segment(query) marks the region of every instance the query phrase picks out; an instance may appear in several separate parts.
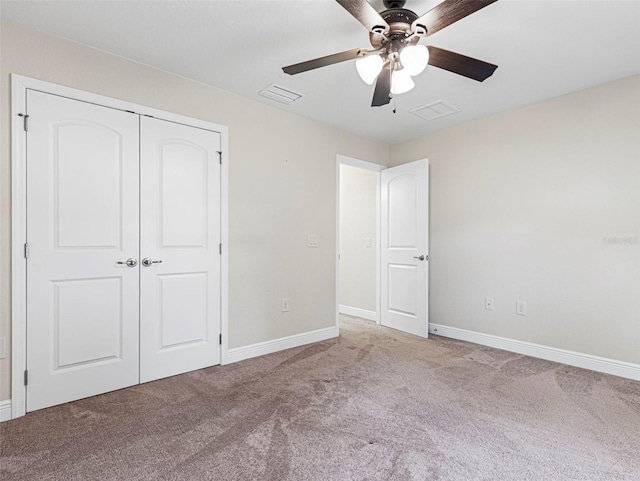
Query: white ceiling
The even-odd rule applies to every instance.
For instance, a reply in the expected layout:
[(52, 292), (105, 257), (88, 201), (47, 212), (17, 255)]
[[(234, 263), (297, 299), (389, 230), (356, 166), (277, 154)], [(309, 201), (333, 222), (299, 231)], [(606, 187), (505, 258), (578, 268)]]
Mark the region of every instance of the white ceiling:
[[(292, 76), (283, 73), (280, 67), (353, 48), (369, 47), (367, 30), (333, 0), (235, 1), (191, 1), (187, 0), (123, 1), (80, 0), (72, 1), (1, 1), (1, 17), (137, 61), (368, 137), (392, 143), (403, 141), (449, 126), (640, 73), (640, 0), (501, 0), (425, 39), (421, 43), (438, 46), (499, 65), (493, 76), (481, 83), (432, 67), (416, 78), (416, 89), (396, 97), (397, 113), (393, 114), (390, 106), (370, 108), (373, 87), (364, 84), (357, 75), (354, 62), (347, 62)], [(426, 121), (411, 114), (409, 110), (439, 100), (445, 100), (462, 111), (435, 121)], [(262, 97), (257, 94), (272, 82), (303, 94), (303, 98), (290, 107)], [(421, 15), (437, 4), (439, 0), (408, 0), (406, 7)], [(382, 0), (370, 0), (378, 11), (383, 11)]]

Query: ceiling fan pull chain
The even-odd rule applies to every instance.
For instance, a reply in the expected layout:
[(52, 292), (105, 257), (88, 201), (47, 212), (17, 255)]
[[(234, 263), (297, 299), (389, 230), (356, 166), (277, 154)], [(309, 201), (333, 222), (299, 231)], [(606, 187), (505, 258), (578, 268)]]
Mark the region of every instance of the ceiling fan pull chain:
[[(396, 111), (396, 101), (395, 97), (396, 97), (390, 90), (389, 94), (390, 98), (393, 100), (393, 107), (392, 111), (395, 115)], [(395, 63), (393, 63), (391, 68), (390, 71), (390, 81), (389, 85), (393, 88), (393, 73), (395, 69)]]

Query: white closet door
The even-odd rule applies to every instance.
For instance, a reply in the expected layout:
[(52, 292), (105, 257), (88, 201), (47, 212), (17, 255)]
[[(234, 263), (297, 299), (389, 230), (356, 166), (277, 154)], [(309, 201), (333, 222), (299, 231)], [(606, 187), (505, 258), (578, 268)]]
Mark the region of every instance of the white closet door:
[(220, 362), (219, 336), (220, 332), (220, 167), (219, 161), (220, 139), (219, 133), (143, 116), (141, 122), (141, 265), (140, 379), (145, 382), (213, 365)]
[(381, 325), (393, 328), (424, 337), (428, 337), (428, 215), (429, 210), (428, 191), (428, 162), (424, 159), (384, 170), (381, 173)]
[(139, 120), (137, 115), (35, 91), (28, 91), (27, 101), (29, 116), (27, 178), (27, 236), (29, 247), (27, 266), (27, 365), (29, 376), (27, 390), (27, 412), (128, 386), (139, 383), (139, 315), (138, 268), (117, 263), (138, 258), (139, 241), (138, 174)]

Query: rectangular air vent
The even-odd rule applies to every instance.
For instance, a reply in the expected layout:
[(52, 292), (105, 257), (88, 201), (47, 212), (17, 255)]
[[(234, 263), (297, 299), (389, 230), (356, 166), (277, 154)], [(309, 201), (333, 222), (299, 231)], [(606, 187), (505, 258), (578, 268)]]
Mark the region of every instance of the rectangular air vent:
[(411, 110), (409, 111), (417, 116), (429, 121), (437, 119), (455, 113), (460, 112), (460, 110), (452, 105), (442, 100), (440, 100)]
[(258, 94), (271, 99), (283, 103), (287, 104), (291, 104), (296, 101), (300, 99), (303, 95), (299, 93), (292, 91), (276, 84), (272, 84)]

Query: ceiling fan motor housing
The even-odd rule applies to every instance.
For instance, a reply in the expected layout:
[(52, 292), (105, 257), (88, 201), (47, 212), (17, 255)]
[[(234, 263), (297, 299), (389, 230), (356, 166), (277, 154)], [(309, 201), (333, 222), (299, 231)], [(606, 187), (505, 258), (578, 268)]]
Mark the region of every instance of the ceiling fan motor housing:
[[(411, 28), (414, 21), (419, 18), (417, 14), (410, 10), (402, 8), (391, 8), (380, 13), (380, 16), (386, 21), (390, 28), (387, 34), (375, 32), (370, 32), (370, 43), (376, 49), (385, 48), (387, 54), (396, 53), (406, 45), (418, 43), (420, 37), (415, 37), (409, 41), (406, 40), (408, 36), (412, 34)], [(404, 4), (406, 2), (385, 2), (385, 6), (388, 3), (400, 3)]]

